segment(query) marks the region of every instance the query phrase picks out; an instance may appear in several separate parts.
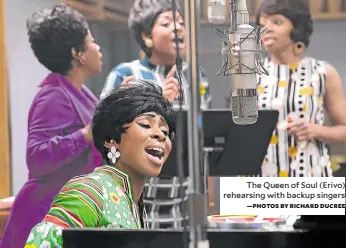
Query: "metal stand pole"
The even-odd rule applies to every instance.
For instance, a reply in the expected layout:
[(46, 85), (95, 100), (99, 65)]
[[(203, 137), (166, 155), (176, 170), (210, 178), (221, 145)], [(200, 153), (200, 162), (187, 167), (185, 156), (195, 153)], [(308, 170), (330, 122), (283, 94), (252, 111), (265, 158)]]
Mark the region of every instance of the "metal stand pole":
[(206, 197), (203, 191), (203, 166), (203, 136), (202, 121), (200, 105), (200, 75), (198, 59), (198, 36), (200, 12), (200, 0), (185, 0), (185, 26), (187, 29), (187, 60), (189, 67), (188, 79), (190, 83), (189, 94), (188, 99), (189, 103), (188, 112), (188, 124), (189, 170), (189, 199), (190, 233), (190, 248), (210, 247), (206, 238), (207, 215), (206, 202)]

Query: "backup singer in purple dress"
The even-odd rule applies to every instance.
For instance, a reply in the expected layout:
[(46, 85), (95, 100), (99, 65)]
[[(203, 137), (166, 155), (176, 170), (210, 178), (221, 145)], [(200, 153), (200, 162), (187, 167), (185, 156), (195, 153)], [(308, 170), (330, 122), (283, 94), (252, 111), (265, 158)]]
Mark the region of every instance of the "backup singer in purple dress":
[(57, 5), (53, 9), (35, 13), (27, 22), (29, 41), (36, 57), (52, 73), (47, 76), (40, 85), (40, 90), (34, 100), (30, 109), (28, 121), (27, 164), (29, 171), (29, 178), (17, 196), (13, 206), (11, 214), (5, 228), (3, 239), (0, 244), (0, 248), (23, 248), (31, 229), (42, 220), (47, 213), (55, 196), (66, 182), (75, 176), (92, 172), (101, 162), (101, 156), (92, 144), (92, 134), (90, 124), (97, 101), (96, 97), (90, 92), (84, 84), (85, 78), (101, 70), (101, 57), (100, 48), (94, 41), (84, 17), (76, 11), (63, 5)]

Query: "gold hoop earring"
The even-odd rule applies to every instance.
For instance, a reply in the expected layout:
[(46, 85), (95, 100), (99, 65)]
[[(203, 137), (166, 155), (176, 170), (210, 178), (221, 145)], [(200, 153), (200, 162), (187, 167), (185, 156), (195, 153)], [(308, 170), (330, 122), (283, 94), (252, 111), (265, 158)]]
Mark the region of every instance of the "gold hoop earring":
[(148, 38), (147, 39), (146, 38), (144, 42), (147, 48), (152, 48), (153, 47), (153, 43), (152, 39)]

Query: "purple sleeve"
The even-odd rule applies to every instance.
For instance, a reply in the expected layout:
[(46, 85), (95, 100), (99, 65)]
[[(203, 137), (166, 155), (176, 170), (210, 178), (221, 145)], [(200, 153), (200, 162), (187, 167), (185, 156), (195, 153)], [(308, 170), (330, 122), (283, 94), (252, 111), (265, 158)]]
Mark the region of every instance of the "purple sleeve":
[(85, 140), (80, 129), (84, 127), (78, 119), (75, 111), (69, 98), (57, 87), (43, 87), (34, 100), (29, 113), (27, 149), (27, 164), (31, 176), (36, 177), (51, 173), (67, 165), (85, 150), (89, 145)]

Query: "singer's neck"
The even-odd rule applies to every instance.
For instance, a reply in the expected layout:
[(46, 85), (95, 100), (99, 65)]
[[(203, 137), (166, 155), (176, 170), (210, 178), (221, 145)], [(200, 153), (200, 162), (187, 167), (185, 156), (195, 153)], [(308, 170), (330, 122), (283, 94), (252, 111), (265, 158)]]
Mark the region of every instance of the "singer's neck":
[(151, 63), (155, 65), (171, 66), (175, 64), (176, 57), (169, 56), (162, 54), (152, 53), (151, 57), (150, 58)]
[(296, 55), (291, 51), (287, 51), (277, 54), (271, 54), (271, 62), (275, 64), (284, 64), (288, 65), (292, 64), (299, 63), (302, 58), (300, 55)]

